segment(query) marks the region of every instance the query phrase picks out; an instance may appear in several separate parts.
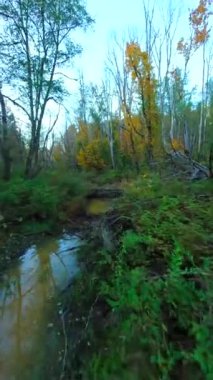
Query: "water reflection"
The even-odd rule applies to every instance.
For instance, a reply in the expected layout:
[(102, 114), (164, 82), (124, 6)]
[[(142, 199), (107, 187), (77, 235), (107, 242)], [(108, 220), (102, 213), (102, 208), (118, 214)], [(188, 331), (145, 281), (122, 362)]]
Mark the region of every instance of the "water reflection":
[(47, 346), (45, 340), (50, 314), (50, 300), (56, 292), (66, 287), (78, 271), (78, 267), (75, 252), (80, 243), (79, 237), (74, 236), (64, 235), (60, 240), (49, 239), (45, 243), (38, 247), (34, 246), (30, 247), (20, 259), (17, 264), (6, 273), (0, 288), (0, 380), (4, 380), (43, 379), (40, 368), (43, 356), (48, 355), (48, 352), (44, 353), (44, 347)]

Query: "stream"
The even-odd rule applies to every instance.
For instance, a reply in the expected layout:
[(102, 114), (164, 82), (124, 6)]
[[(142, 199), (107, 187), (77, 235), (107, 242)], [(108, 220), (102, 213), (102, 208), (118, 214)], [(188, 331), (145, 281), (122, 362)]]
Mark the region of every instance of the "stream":
[(65, 350), (62, 329), (55, 322), (56, 316), (60, 317), (63, 314), (62, 305), (60, 301), (60, 292), (68, 286), (79, 270), (76, 254), (77, 249), (81, 244), (80, 238), (75, 235), (64, 234), (61, 238), (57, 239), (51, 238), (46, 239), (42, 244), (29, 247), (25, 252), (5, 273), (3, 279), (0, 284), (0, 380), (34, 380), (59, 379), (63, 365), (64, 352)]

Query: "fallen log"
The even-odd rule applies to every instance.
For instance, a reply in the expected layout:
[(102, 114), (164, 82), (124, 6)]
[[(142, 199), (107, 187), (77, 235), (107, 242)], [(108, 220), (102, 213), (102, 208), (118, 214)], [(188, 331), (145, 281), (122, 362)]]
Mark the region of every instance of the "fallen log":
[(111, 198), (115, 198), (123, 195), (123, 190), (119, 189), (113, 189), (101, 188), (97, 188), (92, 190), (91, 191), (88, 195), (87, 198)]
[(190, 179), (192, 180), (196, 180), (208, 178), (210, 177), (210, 172), (208, 168), (202, 164), (196, 161), (191, 159), (190, 157), (183, 153), (178, 151), (174, 151), (170, 153), (172, 159), (175, 164), (179, 165), (187, 169), (190, 174)]

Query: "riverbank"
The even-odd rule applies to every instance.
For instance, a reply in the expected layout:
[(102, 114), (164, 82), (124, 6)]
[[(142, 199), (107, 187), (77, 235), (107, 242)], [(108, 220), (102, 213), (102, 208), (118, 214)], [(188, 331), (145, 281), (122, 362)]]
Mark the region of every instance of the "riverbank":
[(212, 180), (196, 182), (178, 179), (163, 179), (156, 175), (147, 173), (127, 182), (124, 193), (111, 207), (98, 203), (88, 208), (96, 214), (90, 217), (86, 206), (81, 216), (71, 218), (66, 226), (71, 231), (81, 231), (83, 238), (88, 242), (78, 252), (78, 259), (82, 270), (60, 298), (63, 312), (62, 317), (56, 315), (54, 325), (58, 325), (66, 345), (66, 354), (62, 372), (63, 379), (100, 380), (118, 379), (135, 380), (159, 378), (180, 380), (185, 379), (211, 380), (212, 370), (212, 342), (207, 338), (213, 335), (211, 305), (213, 290), (212, 233)]
[(68, 173), (61, 171), (50, 171), (47, 173), (43, 173), (35, 179), (26, 181), (25, 179), (18, 177), (10, 181), (9, 188), (7, 183), (1, 182), (0, 185), (0, 272), (3, 272), (8, 265), (16, 258), (22, 254), (29, 245), (39, 242), (47, 236), (58, 236), (64, 229), (75, 230), (75, 220), (85, 215), (86, 196), (90, 191), (91, 184), (86, 175), (81, 173)]
[(28, 247), (20, 259), (14, 261), (5, 271), (0, 283), (0, 366), (1, 370), (0, 375), (1, 380), (16, 378), (18, 380), (41, 379), (58, 379), (63, 369), (63, 358), (65, 352), (63, 327), (62, 323), (64, 315), (63, 295), (75, 276), (80, 270), (76, 253), (83, 242), (78, 235), (64, 233), (57, 237), (47, 237), (43, 240)]
[[(205, 379), (211, 380), (213, 371), (212, 342), (210, 338), (213, 334), (211, 309), (213, 289), (212, 233), (212, 180), (194, 183), (187, 181), (161, 180), (151, 175), (131, 183), (113, 213), (106, 214), (89, 245), (79, 252), (79, 258), (84, 264), (84, 270), (74, 283), (67, 297), (67, 303), (70, 307), (67, 313), (66, 334), (70, 337), (66, 368), (66, 379), (108, 379), (146, 380), (159, 378), (176, 380)], [(113, 239), (113, 245), (104, 243), (104, 232)]]
[[(9, 231), (4, 229), (1, 234), (0, 249), (0, 276), (12, 262), (23, 254), (23, 253), (29, 246), (40, 243), (49, 237), (60, 236), (65, 232), (69, 234), (80, 234), (84, 239), (89, 240), (91, 239), (92, 232), (99, 223), (99, 218), (112, 208), (113, 201), (111, 191), (109, 189), (109, 197), (107, 187), (104, 191), (104, 199), (100, 196), (97, 198), (93, 198), (93, 193), (99, 191), (96, 189), (88, 196), (83, 196), (80, 203), (79, 197), (75, 206), (75, 198), (71, 200), (70, 207), (68, 212), (66, 221), (61, 220), (56, 223), (51, 222), (52, 227), (47, 230), (36, 231), (37, 221), (28, 220), (22, 221), (21, 225), (11, 223)], [(31, 231), (25, 233), (29, 222), (31, 225)]]
[(75, 171), (69, 173), (57, 170), (44, 173), (32, 180), (27, 181), (19, 177), (12, 179), (8, 188), (8, 183), (0, 182), (0, 274), (17, 257), (22, 255), (23, 251), (30, 245), (41, 241), (47, 236), (58, 236), (65, 230), (69, 232), (74, 232), (80, 229), (85, 235), (90, 223), (96, 216), (104, 214), (111, 206), (112, 198), (121, 195), (122, 191), (119, 187), (121, 183), (117, 183), (119, 176), (113, 172), (101, 173), (97, 176), (96, 172), (88, 174)]
[[(104, 215), (109, 206), (105, 200), (89, 198), (84, 215), (70, 219), (68, 223), (61, 228), (55, 228), (51, 235), (47, 233), (26, 235), (14, 234), (10, 235), (1, 254), (4, 263), (0, 294), (1, 306), (0, 336), (4, 338), (4, 345), (0, 347), (2, 351), (0, 362), (3, 379), (7, 378), (12, 372), (17, 378), (29, 380), (29, 376), (41, 379), (49, 377), (53, 379), (64, 378), (65, 366), (67, 362), (67, 340), (73, 339), (74, 333), (67, 338), (66, 331), (67, 317), (70, 315), (68, 297), (73, 278), (66, 283), (61, 279), (65, 287), (53, 296), (49, 282), (54, 279), (54, 287), (60, 279), (57, 273), (54, 258), (59, 258), (58, 263), (66, 273), (69, 268), (69, 263), (73, 261), (72, 251), (67, 244), (69, 240), (78, 237), (91, 241), (94, 237), (94, 232), (99, 225), (100, 215)], [(8, 352), (4, 350), (4, 346), (8, 345), (12, 338), (14, 342), (13, 346), (17, 346), (15, 354), (11, 348), (8, 360), (4, 359)], [(7, 322), (7, 329), (11, 329), (11, 333), (6, 334), (10, 336), (10, 340), (5, 337), (5, 330), (4, 326)], [(24, 350), (23, 341), (29, 346), (27, 354), (23, 355)], [(11, 319), (10, 312), (12, 307), (15, 319)], [(29, 373), (29, 365), (33, 365), (33, 369)], [(32, 332), (28, 338), (28, 330)], [(33, 330), (37, 330), (36, 338)], [(79, 271), (82, 264), (78, 263)], [(76, 270), (72, 273), (76, 277)], [(42, 311), (39, 309), (43, 303)], [(47, 357), (47, 352), (51, 355)], [(62, 254), (66, 256), (61, 258)], [(33, 316), (29, 318), (32, 312)], [(20, 256), (20, 260), (16, 260)]]
[(15, 260), (22, 256), (26, 249), (33, 245), (37, 245), (49, 237), (61, 236), (63, 233), (74, 234), (78, 234), (86, 239), (90, 237), (91, 226), (96, 220), (96, 216), (90, 216), (86, 214), (86, 210), (83, 211), (85, 212), (81, 211), (81, 215), (76, 215), (71, 218), (67, 223), (60, 224), (54, 226), (51, 231), (35, 233), (25, 234), (18, 230), (14, 233), (10, 232), (11, 233), (6, 232), (1, 235), (0, 250), (0, 277), (11, 263)]

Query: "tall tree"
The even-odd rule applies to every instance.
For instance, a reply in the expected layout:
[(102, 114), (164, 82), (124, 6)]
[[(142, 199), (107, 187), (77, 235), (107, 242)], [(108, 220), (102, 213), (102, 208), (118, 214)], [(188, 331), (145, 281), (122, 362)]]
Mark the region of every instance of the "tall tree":
[(201, 95), (202, 95), (200, 111), (200, 119), (198, 129), (198, 154), (199, 156), (202, 150), (205, 137), (206, 124), (207, 120), (207, 116), (205, 104), (206, 100), (205, 89), (205, 82), (207, 81), (206, 74), (206, 45), (210, 37), (210, 33), (211, 29), (209, 25), (209, 18), (212, 13), (210, 10), (210, 7), (212, 3), (212, 0), (200, 0), (198, 6), (194, 10), (190, 12), (189, 18), (189, 22), (192, 29), (192, 33), (189, 41), (185, 42), (183, 38), (179, 41), (178, 46), (178, 50), (184, 55), (185, 61), (185, 68), (188, 63), (190, 58), (191, 53), (192, 53), (202, 46), (202, 56), (203, 60), (202, 77), (202, 84)]
[(130, 71), (132, 75), (133, 80), (135, 80), (137, 84), (139, 96), (140, 98), (142, 123), (146, 129), (147, 135), (147, 154), (149, 163), (153, 160), (153, 145), (154, 129), (156, 125), (158, 116), (156, 96), (156, 82), (154, 78), (153, 70), (150, 59), (149, 55), (146, 51), (142, 51), (138, 43), (133, 42), (131, 43), (127, 43), (126, 50), (126, 58), (127, 66)]
[(129, 70), (126, 64), (125, 47), (125, 43), (124, 39), (120, 44), (116, 39), (115, 41), (118, 52), (114, 49), (113, 49), (108, 59), (108, 63), (107, 68), (112, 79), (113, 83), (115, 87), (115, 93), (117, 97), (118, 109), (118, 115), (120, 119), (119, 128), (119, 140), (120, 144), (125, 151), (129, 151), (131, 157), (135, 168), (138, 173), (139, 171), (139, 163), (135, 141), (135, 134), (139, 135), (141, 139), (143, 137), (139, 130), (135, 128), (135, 124), (132, 117), (133, 113), (134, 97), (135, 85), (130, 75), (129, 74)]
[(11, 174), (11, 165), (12, 161), (11, 156), (11, 151), (9, 141), (8, 121), (5, 102), (2, 93), (1, 85), (0, 87), (0, 110), (1, 114), (0, 129), (0, 152), (2, 157), (3, 163), (3, 179), (6, 180), (10, 180)]
[(81, 51), (80, 47), (72, 42), (70, 38), (71, 32), (77, 28), (87, 28), (93, 21), (88, 14), (82, 1), (80, 0), (0, 0), (0, 15), (4, 22), (3, 26), (4, 30), (0, 38), (1, 51), (0, 54), (3, 64), (2, 76), (8, 83), (12, 85), (18, 95), (18, 100), (12, 99), (5, 95), (12, 103), (20, 108), (27, 116), (30, 122), (31, 132), (28, 155), (26, 165), (26, 174), (29, 178), (37, 173), (39, 165), (39, 151), (40, 139), (44, 117), (47, 106), (50, 101), (61, 102), (65, 92), (61, 75), (57, 77), (57, 69), (67, 63), (77, 54)]

